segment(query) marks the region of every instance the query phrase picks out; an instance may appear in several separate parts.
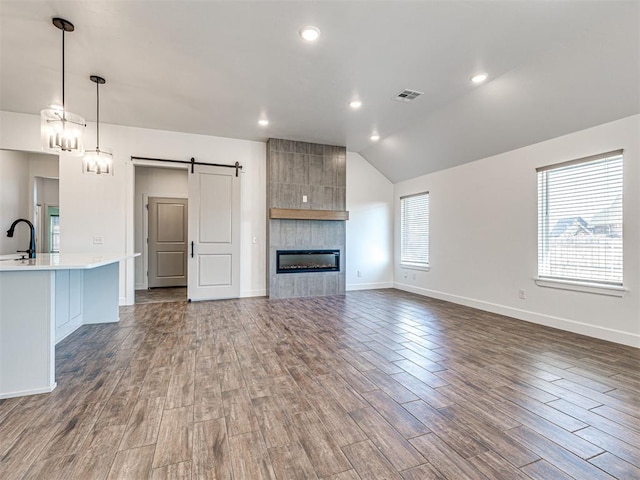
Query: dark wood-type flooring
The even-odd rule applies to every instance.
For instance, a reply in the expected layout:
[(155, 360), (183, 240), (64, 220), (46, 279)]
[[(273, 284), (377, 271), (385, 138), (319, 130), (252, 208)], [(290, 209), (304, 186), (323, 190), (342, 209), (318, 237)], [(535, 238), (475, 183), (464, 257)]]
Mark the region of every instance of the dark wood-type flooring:
[(156, 303), (161, 303), (185, 301), (187, 300), (187, 287), (166, 287), (162, 288), (155, 288), (143, 290), (135, 290), (135, 304)]
[(58, 389), (49, 394), (0, 401), (0, 479), (29, 479), (297, 479), (367, 480), (382, 479), (426, 480), (433, 479), (640, 479), (640, 350), (633, 349), (394, 290), (350, 292), (344, 296), (283, 300), (259, 298), (215, 302), (150, 304), (122, 307), (120, 324), (84, 326), (56, 348)]

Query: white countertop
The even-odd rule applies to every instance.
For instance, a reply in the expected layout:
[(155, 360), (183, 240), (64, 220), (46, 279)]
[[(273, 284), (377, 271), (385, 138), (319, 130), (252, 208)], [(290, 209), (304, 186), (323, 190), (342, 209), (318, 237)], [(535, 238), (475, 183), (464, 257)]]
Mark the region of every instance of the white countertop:
[(28, 259), (20, 260), (20, 254), (6, 255), (0, 255), (0, 271), (47, 270), (91, 269), (139, 256), (141, 253), (125, 254), (106, 254), (102, 255), (86, 254), (63, 253), (57, 254), (50, 254), (38, 253), (35, 259)]

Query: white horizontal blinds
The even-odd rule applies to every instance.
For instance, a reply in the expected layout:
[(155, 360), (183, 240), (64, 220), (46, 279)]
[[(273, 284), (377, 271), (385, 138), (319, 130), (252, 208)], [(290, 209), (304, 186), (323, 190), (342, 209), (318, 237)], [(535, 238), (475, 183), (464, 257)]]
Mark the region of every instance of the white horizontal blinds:
[(401, 197), (401, 264), (427, 267), (429, 264), (429, 193), (425, 192), (419, 194), (403, 197)]
[(538, 276), (542, 277), (603, 284), (623, 285), (623, 163), (622, 150), (582, 160), (538, 169)]

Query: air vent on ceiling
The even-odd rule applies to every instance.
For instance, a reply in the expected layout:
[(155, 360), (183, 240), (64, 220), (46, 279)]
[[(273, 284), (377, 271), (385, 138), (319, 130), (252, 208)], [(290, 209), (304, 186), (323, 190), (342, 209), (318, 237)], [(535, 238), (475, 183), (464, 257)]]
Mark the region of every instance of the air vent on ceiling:
[(425, 93), (417, 91), (408, 89), (404, 89), (393, 97), (392, 96), (392, 100), (402, 102), (408, 102), (413, 100), (419, 96)]

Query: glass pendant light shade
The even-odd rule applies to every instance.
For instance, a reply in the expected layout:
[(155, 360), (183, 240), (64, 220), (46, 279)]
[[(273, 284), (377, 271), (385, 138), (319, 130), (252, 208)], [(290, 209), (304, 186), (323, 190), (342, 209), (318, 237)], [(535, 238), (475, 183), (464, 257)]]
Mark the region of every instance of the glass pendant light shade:
[(90, 80), (96, 84), (96, 148), (91, 150), (86, 151), (83, 160), (83, 169), (84, 173), (103, 174), (108, 174), (113, 175), (113, 158), (112, 154), (100, 148), (99, 144), (100, 134), (100, 117), (99, 86), (105, 84), (106, 80), (102, 77), (94, 75), (90, 75)]
[(83, 136), (86, 125), (83, 117), (66, 111), (65, 106), (65, 32), (73, 32), (75, 28), (71, 22), (61, 18), (53, 18), (52, 22), (54, 26), (62, 31), (62, 105), (60, 109), (52, 108), (41, 110), (41, 144), (43, 152), (54, 153), (64, 153), (76, 156), (82, 156), (84, 152)]
[(103, 174), (113, 174), (112, 164), (113, 166), (113, 157), (111, 153), (98, 149), (90, 150), (85, 151), (84, 160), (84, 173)]
[(85, 120), (80, 116), (70, 112), (66, 112), (61, 109), (46, 109), (41, 111), (41, 142), (42, 150), (49, 153), (65, 153), (80, 157), (84, 152), (83, 136), (85, 125)]

